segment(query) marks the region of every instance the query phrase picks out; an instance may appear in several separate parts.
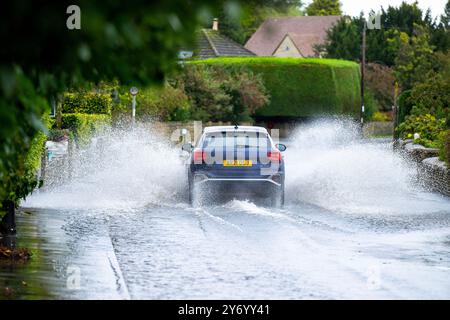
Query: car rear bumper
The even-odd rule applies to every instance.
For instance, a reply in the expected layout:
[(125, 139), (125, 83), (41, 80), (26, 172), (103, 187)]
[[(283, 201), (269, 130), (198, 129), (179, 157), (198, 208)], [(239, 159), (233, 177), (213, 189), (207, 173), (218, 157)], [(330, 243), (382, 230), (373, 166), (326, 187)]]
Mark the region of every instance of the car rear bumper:
[(229, 177), (209, 177), (203, 174), (195, 174), (193, 178), (193, 185), (201, 194), (210, 196), (214, 195), (225, 196), (242, 197), (247, 198), (247, 196), (269, 197), (274, 194), (283, 190), (284, 188), (284, 182), (281, 175), (257, 178), (259, 177), (247, 177), (243, 178)]
[(282, 178), (279, 174), (266, 177), (258, 178), (254, 178), (250, 177), (248, 178), (226, 177), (219, 177), (221, 178), (213, 177), (209, 177), (205, 174), (201, 173), (195, 173), (194, 176), (194, 183), (198, 185), (208, 183), (231, 184), (229, 185), (236, 184), (271, 184), (275, 186), (282, 187)]

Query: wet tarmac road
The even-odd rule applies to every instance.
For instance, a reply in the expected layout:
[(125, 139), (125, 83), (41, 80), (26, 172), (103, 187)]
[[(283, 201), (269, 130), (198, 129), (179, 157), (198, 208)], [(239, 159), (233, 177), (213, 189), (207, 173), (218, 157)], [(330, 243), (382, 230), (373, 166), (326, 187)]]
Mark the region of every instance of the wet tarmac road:
[[(32, 272), (30, 267), (2, 268), (0, 274), (1, 281), (27, 281), (27, 288), (18, 293), (19, 297), (73, 298), (147, 299), (335, 299), (350, 298), (375, 299), (450, 298), (450, 199), (426, 190), (412, 182), (413, 168), (392, 152), (388, 140), (354, 141), (341, 133), (336, 139), (336, 128), (318, 135), (313, 127), (287, 143), (286, 161), (287, 165), (286, 206), (282, 209), (274, 209), (255, 204), (250, 200), (206, 204), (192, 209), (186, 202), (184, 183), (179, 175), (183, 173), (182, 167), (151, 180), (153, 187), (141, 187), (142, 179), (149, 178), (142, 164), (130, 167), (127, 173), (111, 168), (65, 190), (35, 194), (24, 205), (25, 213), (19, 213), (19, 243), (29, 244), (37, 254)], [(117, 172), (113, 179), (136, 178), (128, 186), (118, 190), (114, 183), (108, 184), (112, 172)], [(315, 147), (306, 149), (304, 140), (312, 141)], [(161, 154), (165, 161), (177, 161)]]

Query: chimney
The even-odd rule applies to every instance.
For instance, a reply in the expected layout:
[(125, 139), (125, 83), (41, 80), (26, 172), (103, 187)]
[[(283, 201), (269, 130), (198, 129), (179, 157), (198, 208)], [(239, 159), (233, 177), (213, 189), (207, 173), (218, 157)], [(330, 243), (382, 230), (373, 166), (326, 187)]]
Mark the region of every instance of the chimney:
[(219, 30), (219, 23), (217, 18), (215, 18), (213, 19), (212, 30), (217, 31)]

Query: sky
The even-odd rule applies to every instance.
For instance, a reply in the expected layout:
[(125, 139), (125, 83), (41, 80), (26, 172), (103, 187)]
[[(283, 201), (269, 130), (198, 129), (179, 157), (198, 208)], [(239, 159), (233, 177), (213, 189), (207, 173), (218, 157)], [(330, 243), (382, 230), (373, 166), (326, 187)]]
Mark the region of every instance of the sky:
[[(415, 0), (340, 0), (344, 14), (352, 16), (358, 16), (362, 10), (366, 15), (372, 8), (375, 11), (379, 11), (381, 7), (387, 8), (389, 5), (394, 6), (398, 6), (404, 1), (408, 3), (413, 3)], [(430, 7), (432, 14), (433, 17), (438, 17), (444, 13), (444, 8), (446, 4), (447, 0), (419, 0), (418, 3), (419, 7), (425, 11)], [(306, 5), (313, 1), (310, 0), (305, 0), (304, 2)]]

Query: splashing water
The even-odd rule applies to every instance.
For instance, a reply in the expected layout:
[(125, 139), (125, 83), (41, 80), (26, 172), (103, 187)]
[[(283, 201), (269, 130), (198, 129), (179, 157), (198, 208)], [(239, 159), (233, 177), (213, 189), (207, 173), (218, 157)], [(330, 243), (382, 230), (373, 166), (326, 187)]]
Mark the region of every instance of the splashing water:
[(387, 141), (377, 143), (359, 138), (358, 125), (348, 120), (323, 120), (298, 128), (293, 136), (286, 155), (286, 188), (288, 200), (294, 203), (305, 202), (320, 206), (330, 210), (346, 213), (374, 214), (381, 213), (419, 213), (443, 210), (442, 197), (427, 192), (415, 185), (413, 181), (416, 173), (414, 166), (393, 152), (391, 143)]
[[(154, 128), (141, 126), (130, 131), (120, 130), (114, 130), (100, 139), (95, 139), (89, 148), (78, 153), (74, 156), (72, 177), (61, 185), (57, 185), (34, 194), (28, 198), (24, 205), (29, 207), (54, 208), (63, 208), (126, 209), (142, 207), (148, 205), (157, 205), (182, 201), (185, 187), (185, 174), (182, 160), (180, 156), (180, 149), (175, 147), (171, 142)], [(60, 175), (67, 176), (66, 170), (61, 170)]]
[[(45, 240), (36, 242), (49, 264), (50, 273), (25, 272), (43, 279), (52, 279), (55, 267), (61, 270), (54, 285), (61, 298), (87, 298), (110, 297), (113, 290), (117, 290), (117, 270), (125, 276), (123, 282), (133, 299), (196, 299), (209, 298), (270, 299), (439, 298), (449, 298), (448, 272), (450, 264), (448, 251), (450, 199), (428, 192), (415, 184), (415, 167), (394, 153), (389, 140), (361, 139), (357, 125), (347, 120), (324, 120), (300, 126), (286, 143), (286, 206), (282, 209), (261, 206), (252, 201), (233, 200), (221, 205), (210, 200), (205, 206), (189, 207), (186, 195), (187, 180), (181, 150), (152, 127), (112, 131), (86, 149), (75, 154), (71, 179), (62, 169), (63, 182), (48, 186), (28, 198), (24, 206), (37, 208), (37, 214), (20, 219), (20, 223), (32, 223), (32, 227), (23, 228), (21, 232), (29, 231), (28, 238), (40, 236)], [(83, 290), (66, 290), (66, 264), (83, 267)], [(24, 277), (13, 274), (18, 280)]]
[[(388, 214), (438, 212), (444, 210), (447, 203), (438, 195), (427, 192), (414, 184), (415, 170), (414, 166), (393, 152), (389, 141), (377, 142), (360, 138), (358, 125), (347, 119), (327, 119), (300, 126), (287, 142), (288, 148), (285, 158), (286, 164), (286, 202), (288, 207), (307, 203), (333, 211), (344, 213), (373, 214), (381, 213)], [(175, 206), (186, 202), (187, 181), (180, 149), (154, 128), (150, 126), (136, 128), (132, 131), (116, 130), (103, 137), (101, 143), (94, 143), (86, 150), (78, 153), (75, 157), (73, 165), (74, 169), (71, 179), (62, 184), (34, 194), (28, 198), (24, 205), (30, 207), (52, 208), (115, 209), (128, 209), (139, 208), (149, 205), (164, 205)], [(258, 212), (262, 209), (254, 204), (235, 200), (229, 203), (230, 210), (234, 210), (237, 205), (244, 205), (248, 210)]]

